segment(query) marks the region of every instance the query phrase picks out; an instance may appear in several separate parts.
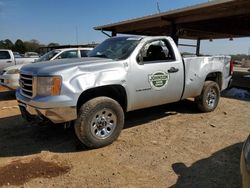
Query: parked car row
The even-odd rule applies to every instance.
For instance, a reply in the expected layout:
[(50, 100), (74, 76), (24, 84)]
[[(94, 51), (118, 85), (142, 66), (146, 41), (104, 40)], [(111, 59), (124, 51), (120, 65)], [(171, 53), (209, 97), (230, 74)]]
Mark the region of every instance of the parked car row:
[[(46, 61), (50, 61), (58, 59), (75, 58), (80, 58), (87, 57), (88, 52), (92, 50), (94, 48), (67, 48), (63, 49), (56, 49), (49, 52), (45, 54), (38, 59), (34, 59), (33, 63)], [(19, 73), (22, 66), (26, 64), (25, 62), (25, 64), (18, 64), (13, 66), (9, 66), (3, 69), (0, 73), (0, 85), (1, 85), (7, 88), (7, 89), (14, 90), (18, 87), (19, 87)], [(33, 55), (36, 56), (32, 53), (31, 54), (27, 54), (31, 56)], [(27, 62), (27, 63), (31, 63), (32, 62)]]

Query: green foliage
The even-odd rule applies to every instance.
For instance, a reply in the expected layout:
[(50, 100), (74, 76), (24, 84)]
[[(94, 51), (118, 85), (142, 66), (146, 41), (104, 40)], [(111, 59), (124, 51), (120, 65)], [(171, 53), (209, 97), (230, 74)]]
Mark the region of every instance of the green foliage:
[(14, 45), (13, 44), (11, 40), (9, 39), (4, 39), (6, 40), (1, 40), (0, 43), (0, 49), (12, 49)]
[[(18, 53), (24, 54), (26, 52), (39, 52), (39, 48), (44, 47), (46, 46), (44, 45), (39, 43), (41, 42), (37, 41), (39, 40), (33, 39), (29, 41), (23, 41), (20, 39), (16, 40), (15, 44), (14, 45), (10, 39), (6, 39), (4, 40), (0, 40), (0, 49), (9, 49), (13, 51), (20, 52)], [(60, 46), (58, 45), (60, 44), (51, 42), (48, 46), (50, 47), (55, 46)]]
[(230, 55), (233, 61), (240, 61), (244, 59), (250, 59), (250, 56), (245, 54), (239, 54), (235, 55)]
[(33, 39), (29, 41), (26, 41), (24, 42), (25, 48), (27, 52), (38, 52), (39, 47), (40, 49), (40, 44), (38, 40)]
[(23, 54), (26, 52), (26, 49), (24, 44), (22, 40), (19, 39), (15, 42), (14, 47), (12, 50), (20, 53)]

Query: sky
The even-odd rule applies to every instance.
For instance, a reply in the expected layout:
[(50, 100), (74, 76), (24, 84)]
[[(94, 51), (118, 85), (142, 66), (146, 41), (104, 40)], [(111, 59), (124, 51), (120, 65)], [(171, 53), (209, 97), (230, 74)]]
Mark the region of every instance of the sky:
[[(51, 42), (55, 42), (61, 44), (78, 44), (83, 44), (95, 42), (99, 43), (106, 39), (107, 37), (99, 31), (95, 31), (93, 27), (149, 15), (157, 13), (157, 1), (161, 11), (164, 11), (176, 9), (207, 2), (203, 0), (119, 0), (49, 0), (0, 0), (0, 40), (9, 39), (15, 42), (18, 38), (25, 41), (33, 39), (36, 39), (45, 45)], [(201, 53), (214, 55), (223, 54), (238, 54), (242, 53), (247, 54), (250, 48), (250, 38), (245, 38), (241, 39), (234, 39), (233, 41), (225, 40), (214, 40), (213, 42), (205, 41), (201, 41)], [(194, 52), (196, 49), (188, 48), (179, 48), (184, 51)], [(182, 40), (181, 43), (190, 43), (190, 41)]]

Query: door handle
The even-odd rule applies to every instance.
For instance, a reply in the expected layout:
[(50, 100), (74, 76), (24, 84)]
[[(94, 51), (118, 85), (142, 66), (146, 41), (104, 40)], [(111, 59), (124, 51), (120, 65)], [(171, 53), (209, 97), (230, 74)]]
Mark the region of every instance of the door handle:
[(168, 73), (174, 73), (179, 71), (179, 69), (174, 67), (171, 67), (168, 71)]
[(12, 63), (12, 61), (5, 61), (8, 63)]

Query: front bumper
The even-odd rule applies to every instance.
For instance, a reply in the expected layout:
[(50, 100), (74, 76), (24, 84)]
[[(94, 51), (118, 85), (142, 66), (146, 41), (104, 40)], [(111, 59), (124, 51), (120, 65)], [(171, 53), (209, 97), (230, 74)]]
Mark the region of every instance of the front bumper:
[[(77, 111), (75, 106), (70, 105), (66, 105), (66, 102), (58, 99), (57, 101), (50, 101), (39, 103), (25, 97), (21, 95), (19, 89), (18, 89), (16, 93), (16, 97), (18, 102), (19, 107), (23, 117), (24, 118), (29, 121), (33, 121), (40, 120), (38, 121), (48, 120), (52, 121), (54, 123), (63, 123), (71, 121), (76, 119), (77, 117)], [(62, 106), (57, 106), (54, 104), (59, 104)]]
[(22, 116), (22, 117), (28, 121), (44, 121), (48, 119), (54, 123), (62, 123), (71, 121), (76, 119), (75, 107), (65, 107), (57, 108), (41, 109), (30, 106), (18, 101), (18, 103)]

